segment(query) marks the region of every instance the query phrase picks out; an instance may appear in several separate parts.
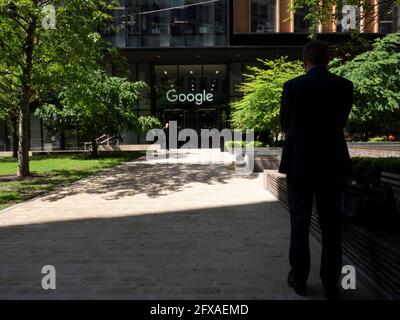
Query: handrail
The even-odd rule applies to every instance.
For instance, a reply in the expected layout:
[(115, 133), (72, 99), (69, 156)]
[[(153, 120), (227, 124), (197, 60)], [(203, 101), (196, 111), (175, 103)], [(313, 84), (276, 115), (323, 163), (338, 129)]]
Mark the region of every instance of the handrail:
[[(106, 142), (109, 147), (110, 144), (110, 140), (114, 139), (116, 136), (117, 135), (110, 136), (112, 135), (103, 134), (103, 135), (95, 139), (99, 146), (100, 145), (104, 145)], [(87, 150), (88, 150), (88, 145), (90, 148), (91, 142), (84, 142), (84, 149)], [(100, 139), (105, 138), (106, 136), (106, 139), (99, 141)]]

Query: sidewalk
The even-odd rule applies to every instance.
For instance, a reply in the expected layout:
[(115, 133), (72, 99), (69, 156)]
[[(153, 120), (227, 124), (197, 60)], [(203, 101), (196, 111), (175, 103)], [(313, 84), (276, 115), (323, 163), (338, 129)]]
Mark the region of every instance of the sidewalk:
[[(181, 153), (178, 159), (130, 162), (81, 181), (49, 195), (0, 212), (0, 299), (301, 299), (285, 284), (288, 268), (287, 255), (289, 236), (289, 216), (275, 198), (263, 189), (261, 175), (236, 176), (229, 155), (224, 159), (222, 153), (213, 151), (216, 156), (212, 164), (199, 164), (200, 150)], [(322, 299), (323, 294), (318, 276), (320, 246), (311, 238), (312, 270), (309, 282), (309, 299)], [(54, 265), (57, 273), (57, 290), (44, 291), (41, 287), (43, 265)], [(345, 294), (346, 299), (368, 298), (367, 293), (358, 286), (358, 290)]]

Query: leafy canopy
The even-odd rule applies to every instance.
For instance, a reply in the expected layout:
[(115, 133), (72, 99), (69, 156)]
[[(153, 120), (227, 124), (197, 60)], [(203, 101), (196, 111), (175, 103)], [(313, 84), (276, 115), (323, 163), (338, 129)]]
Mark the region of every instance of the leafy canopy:
[[(114, 7), (116, 1), (94, 0), (70, 0), (66, 1), (56, 0), (0, 0), (0, 65), (1, 69), (0, 84), (0, 109), (9, 108), (9, 104), (3, 102), (8, 98), (20, 101), (22, 92), (21, 87), (23, 83), (29, 86), (29, 103), (41, 103), (52, 99), (54, 92), (65, 86), (86, 71), (96, 69), (103, 58), (105, 50), (112, 50), (96, 30), (110, 20), (109, 10)], [(55, 29), (47, 29), (43, 27), (42, 22), (47, 20), (48, 11), (44, 10), (46, 5), (53, 5), (56, 9)], [(26, 54), (28, 47), (33, 50), (31, 62), (27, 61)]]
[(138, 117), (135, 111), (137, 103), (146, 84), (142, 82), (131, 82), (123, 78), (107, 76), (103, 71), (97, 70), (97, 71), (84, 75), (77, 82), (75, 86), (69, 87), (62, 91), (58, 97), (61, 107), (53, 104), (47, 104), (39, 108), (35, 114), (45, 120), (50, 129), (57, 130), (70, 124), (78, 125), (81, 136), (89, 141), (92, 141), (101, 135), (105, 134), (113, 136), (119, 136), (119, 132), (132, 130), (138, 132), (160, 125), (157, 119), (150, 117)]
[(251, 67), (247, 69), (251, 72), (245, 75), (245, 81), (238, 89), (244, 94), (242, 99), (232, 104), (233, 109), (232, 120), (234, 128), (243, 130), (250, 129), (257, 131), (272, 130), (277, 135), (280, 130), (279, 119), (280, 101), (284, 83), (293, 78), (300, 75), (304, 72), (301, 61), (289, 61), (286, 57), (282, 57), (275, 60), (259, 60), (263, 67)]
[(367, 51), (357, 56), (352, 60), (345, 62), (337, 58), (332, 61), (330, 71), (353, 81), (355, 88), (355, 101), (350, 116), (350, 121), (354, 123), (367, 123), (371, 121), (380, 122), (384, 126), (386, 125), (391, 126), (395, 125), (392, 120), (399, 121), (400, 107), (400, 33), (395, 33), (376, 40), (372, 46), (372, 50)]

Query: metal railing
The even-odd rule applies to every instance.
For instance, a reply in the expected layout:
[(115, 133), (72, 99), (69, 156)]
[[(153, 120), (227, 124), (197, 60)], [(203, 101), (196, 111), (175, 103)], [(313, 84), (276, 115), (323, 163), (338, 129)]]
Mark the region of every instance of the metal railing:
[[(101, 136), (97, 138), (96, 137), (96, 141), (99, 146), (101, 145), (105, 145), (110, 146), (110, 141), (116, 138), (116, 136), (114, 135), (112, 136), (110, 135), (105, 134)], [(84, 150), (90, 150), (92, 142), (84, 142)], [(114, 146), (114, 143), (113, 144)]]

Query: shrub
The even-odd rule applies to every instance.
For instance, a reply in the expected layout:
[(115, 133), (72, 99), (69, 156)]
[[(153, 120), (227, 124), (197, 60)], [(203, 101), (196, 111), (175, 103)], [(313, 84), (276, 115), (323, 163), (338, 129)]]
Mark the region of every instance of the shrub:
[(387, 140), (385, 136), (376, 136), (378, 137), (373, 137), (368, 140), (368, 142), (383, 142)]
[(266, 147), (267, 145), (266, 146), (263, 142), (259, 141), (254, 141), (253, 146), (256, 148)]
[(283, 86), (285, 82), (304, 73), (301, 62), (299, 61), (291, 61), (286, 57), (281, 57), (274, 60), (258, 60), (262, 67), (248, 67), (248, 74), (244, 74), (245, 81), (239, 87), (239, 91), (244, 95), (241, 99), (232, 103), (232, 123), (234, 128), (242, 130), (251, 129), (259, 132), (270, 130), (273, 134), (275, 140), (277, 141), (280, 131), (279, 111)]
[(241, 141), (226, 141), (225, 143), (225, 147), (228, 148), (232, 148), (241, 147), (243, 146), (243, 142)]
[(265, 147), (265, 145), (263, 142), (259, 141), (250, 142), (244, 141), (226, 141), (225, 143), (225, 147), (228, 148), (241, 148), (252, 147), (256, 148)]
[(366, 185), (375, 185), (379, 183), (382, 171), (400, 174), (400, 157), (374, 158), (360, 157), (356, 157), (352, 159), (352, 178), (358, 183)]

